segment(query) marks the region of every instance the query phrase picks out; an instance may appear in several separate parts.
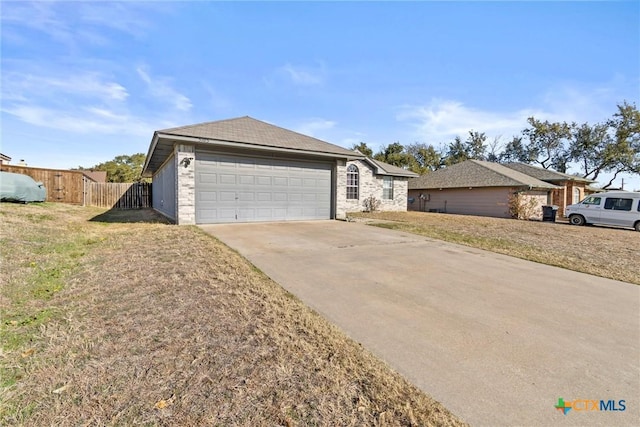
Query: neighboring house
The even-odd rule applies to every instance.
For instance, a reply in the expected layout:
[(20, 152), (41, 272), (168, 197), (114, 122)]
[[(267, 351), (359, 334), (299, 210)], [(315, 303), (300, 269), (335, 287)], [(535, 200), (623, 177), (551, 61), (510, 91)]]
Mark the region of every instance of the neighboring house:
[(107, 180), (107, 172), (105, 171), (97, 171), (85, 170), (81, 170), (81, 171), (85, 177), (89, 180), (93, 182), (100, 183), (105, 183)]
[(143, 177), (153, 177), (152, 204), (154, 208), (179, 224), (195, 224), (264, 221), (333, 219), (345, 219), (348, 211), (363, 209), (363, 199), (371, 195), (380, 199), (386, 209), (406, 210), (406, 188), (407, 172), (366, 158), (360, 153), (254, 119), (249, 116), (155, 131), (143, 169)]
[(538, 219), (542, 217), (542, 206), (551, 203), (551, 192), (558, 187), (497, 163), (475, 160), (468, 160), (409, 180), (409, 210), (437, 212), (508, 218), (511, 216), (509, 204), (517, 193), (525, 203), (530, 200), (535, 207), (531, 219)]
[(1, 153), (0, 154), (0, 165), (5, 164), (6, 164), (10, 163), (11, 159), (12, 158)]
[(559, 188), (553, 190), (550, 204), (558, 207), (557, 215), (562, 218), (566, 206), (580, 202), (586, 195), (594, 192), (594, 188), (588, 186), (595, 181), (576, 176), (566, 174), (543, 168), (522, 163), (508, 163), (503, 165), (517, 171), (528, 175), (545, 182), (558, 186)]

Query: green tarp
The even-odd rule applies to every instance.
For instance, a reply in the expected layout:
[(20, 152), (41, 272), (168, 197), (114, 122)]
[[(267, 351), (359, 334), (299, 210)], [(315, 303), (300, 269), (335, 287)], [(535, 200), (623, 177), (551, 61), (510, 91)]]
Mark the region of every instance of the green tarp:
[(25, 203), (30, 202), (44, 202), (46, 199), (46, 189), (42, 183), (34, 181), (31, 177), (26, 175), (6, 172), (0, 172), (0, 201), (6, 201), (21, 202)]

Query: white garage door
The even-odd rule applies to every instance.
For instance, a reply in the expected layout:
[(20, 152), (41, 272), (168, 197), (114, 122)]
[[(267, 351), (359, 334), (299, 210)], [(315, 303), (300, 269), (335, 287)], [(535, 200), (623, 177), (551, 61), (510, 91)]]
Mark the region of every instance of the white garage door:
[(331, 164), (290, 160), (261, 158), (197, 152), (195, 167), (196, 178), (196, 224), (214, 223), (264, 221), (329, 219), (331, 214)]

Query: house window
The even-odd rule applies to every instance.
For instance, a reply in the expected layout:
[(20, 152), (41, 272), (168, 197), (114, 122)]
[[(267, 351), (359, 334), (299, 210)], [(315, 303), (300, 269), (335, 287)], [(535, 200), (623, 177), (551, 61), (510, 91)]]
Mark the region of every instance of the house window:
[(346, 188), (347, 192), (347, 199), (359, 199), (359, 173), (358, 168), (352, 164), (347, 167), (347, 184)]
[(604, 209), (611, 210), (616, 210), (631, 211), (633, 199), (619, 198), (607, 198), (605, 202)]
[(574, 187), (573, 190), (573, 204), (576, 204), (580, 202), (580, 189), (576, 187)]
[(393, 200), (393, 183), (394, 182), (393, 177), (389, 176), (384, 176), (383, 179), (383, 199)]

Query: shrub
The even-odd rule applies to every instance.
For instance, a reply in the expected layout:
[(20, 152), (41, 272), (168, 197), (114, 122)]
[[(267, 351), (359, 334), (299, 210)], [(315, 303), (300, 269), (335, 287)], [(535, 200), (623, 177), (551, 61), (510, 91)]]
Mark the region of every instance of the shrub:
[(377, 210), (380, 206), (381, 202), (376, 198), (372, 195), (364, 199), (363, 203), (365, 210), (365, 212), (373, 212)]
[(540, 207), (537, 199), (525, 196), (521, 193), (516, 192), (511, 195), (508, 202), (509, 212), (512, 218), (528, 220), (537, 215)]

